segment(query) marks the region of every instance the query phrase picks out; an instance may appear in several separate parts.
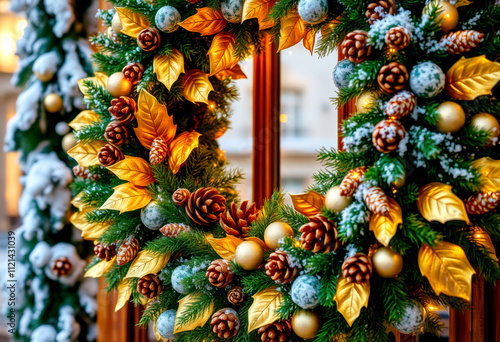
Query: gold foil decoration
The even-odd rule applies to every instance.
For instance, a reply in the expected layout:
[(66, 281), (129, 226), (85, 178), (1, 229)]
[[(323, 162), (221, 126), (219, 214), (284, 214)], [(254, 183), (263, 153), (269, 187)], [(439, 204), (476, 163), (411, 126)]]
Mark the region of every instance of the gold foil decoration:
[(208, 96), (210, 92), (214, 90), (212, 85), (209, 80), (209, 75), (200, 70), (196, 69), (191, 69), (184, 75), (183, 82), (184, 90), (183, 94), (186, 99), (191, 102), (195, 103), (200, 102), (208, 104)]
[(132, 279), (123, 279), (119, 284), (117, 288), (117, 302), (115, 306), (115, 313), (128, 303), (133, 290), (132, 286), (133, 282)]
[(148, 274), (156, 274), (160, 272), (167, 264), (171, 255), (167, 253), (163, 254), (151, 252), (147, 250), (141, 250), (137, 255), (131, 265), (129, 269), (125, 278), (140, 278)]
[(479, 244), (483, 246), (489, 253), (492, 259), (496, 262), (498, 262), (494, 245), (489, 234), (479, 227), (475, 227), (475, 229), (473, 235), (474, 241)]
[(170, 91), (172, 86), (177, 80), (181, 74), (185, 72), (185, 68), (184, 57), (180, 51), (174, 48), (173, 48), (170, 54), (166, 56), (159, 55), (159, 54), (154, 57), (153, 64), (153, 69), (159, 81), (164, 84), (166, 88)]
[(210, 318), (213, 313), (214, 309), (214, 304), (212, 299), (211, 305), (204, 309), (201, 314), (197, 314), (196, 319), (192, 320), (185, 324), (181, 325), (179, 322), (178, 318), (183, 316), (186, 312), (191, 311), (194, 309), (198, 298), (203, 295), (199, 293), (193, 293), (189, 294), (180, 300), (175, 322), (174, 333), (176, 333), (193, 330), (198, 327), (203, 327)]
[(213, 39), (210, 47), (208, 53), (209, 58), (210, 62), (210, 74), (211, 76), (220, 72), (223, 70), (232, 68), (238, 64), (239, 60), (233, 53), (236, 39), (234, 33), (224, 31), (217, 34)]
[(312, 190), (307, 193), (299, 194), (290, 194), (293, 204), (295, 210), (300, 213), (308, 217), (314, 216), (320, 213), (321, 208), (325, 205), (325, 196), (322, 195)]
[(268, 17), (271, 10), (275, 3), (275, 0), (245, 0), (243, 7), (243, 17), (242, 21), (254, 18), (258, 20), (260, 31), (274, 26), (274, 22), (272, 18)]
[(276, 287), (273, 286), (261, 291), (253, 296), (254, 300), (248, 312), (248, 333), (254, 330), (277, 321), (279, 318), (276, 312), (283, 302), (283, 297), (282, 293), (278, 291)]
[(123, 27), (121, 33), (125, 34), (133, 38), (137, 38), (137, 37), (142, 30), (150, 27), (150, 24), (146, 18), (137, 13), (125, 8), (116, 8), (121, 23)]
[(178, 172), (182, 164), (186, 161), (193, 150), (198, 147), (199, 142), (199, 138), (201, 134), (195, 131), (188, 132), (187, 131), (180, 134), (171, 144), (169, 148), (169, 155), (168, 162), (171, 169), (174, 174)]
[(342, 274), (337, 281), (337, 290), (334, 299), (337, 304), (337, 309), (344, 317), (349, 325), (350, 327), (359, 316), (362, 308), (368, 306), (368, 303), (371, 289), (369, 280), (361, 284), (349, 283), (345, 277)]
[(188, 31), (200, 33), (203, 36), (208, 35), (212, 35), (216, 34), (224, 29), (228, 23), (220, 11), (207, 7), (203, 7), (201, 8), (197, 8), (197, 13), (183, 21), (179, 25)]
[(111, 260), (107, 261), (103, 260), (99, 262), (91, 268), (87, 270), (84, 276), (84, 277), (91, 278), (98, 278), (102, 276), (108, 272), (114, 266), (115, 262), (116, 256), (111, 259)]
[(146, 188), (136, 186), (130, 183), (125, 183), (118, 186), (114, 188), (114, 192), (100, 208), (102, 210), (106, 209), (115, 210), (119, 211), (120, 213), (127, 212), (143, 208), (152, 200), (151, 196), (149, 192)]
[(435, 182), (426, 185), (420, 189), (417, 204), (418, 209), (423, 217), (428, 221), (437, 221), (443, 224), (450, 221), (459, 220), (469, 223), (469, 219), (463, 201), (453, 193), (451, 186), (439, 182)]
[(226, 69), (221, 71), (215, 75), (219, 80), (231, 79), (235, 80), (240, 79), (246, 79), (247, 77), (246, 75), (242, 70), (239, 64), (230, 69)]
[(281, 25), (278, 52), (285, 49), (295, 45), (303, 38), (306, 33), (306, 28), (305, 23), (300, 17), (296, 9), (289, 11), (286, 17), (281, 20)]
[(84, 96), (86, 98), (90, 98), (89, 90), (85, 84), (85, 83), (89, 81), (94, 83), (96, 85), (105, 88), (107, 87), (108, 78), (109, 78), (106, 74), (102, 73), (96, 72), (94, 77), (91, 77), (78, 80), (78, 85), (81, 92)]
[(105, 230), (111, 226), (111, 222), (99, 223), (89, 223), (86, 218), (86, 214), (91, 210), (83, 210), (74, 213), (70, 219), (71, 224), (82, 232), (81, 235), (83, 239), (88, 240), (95, 240), (101, 237)]
[(69, 150), (67, 151), (68, 155), (75, 159), (80, 166), (85, 167), (96, 165), (100, 165), (98, 157), (99, 150), (107, 143), (103, 141), (93, 141), (89, 143), (87, 142), (80, 142)]
[(389, 198), (389, 215), (385, 216), (377, 214), (370, 214), (369, 228), (373, 231), (376, 238), (382, 244), (387, 247), (397, 231), (398, 226), (403, 223), (402, 214), (402, 210), (398, 203), (392, 198)]
[(231, 235), (228, 235), (224, 238), (218, 239), (214, 238), (211, 234), (206, 237), (208, 241), (216, 253), (222, 258), (227, 260), (231, 260), (234, 258), (234, 254), (237, 246), (244, 241)]
[(107, 169), (114, 173), (119, 179), (123, 180), (128, 181), (134, 185), (144, 187), (155, 181), (152, 171), (148, 162), (146, 162), (143, 158), (130, 156), (125, 156), (125, 159), (123, 159), (110, 166), (107, 167)]
[(486, 192), (495, 192), (500, 191), (500, 160), (494, 160), (488, 157), (486, 157), (476, 160), (472, 163), (473, 167), (481, 174), (481, 191)]
[(309, 29), (305, 32), (303, 40), (303, 44), (306, 49), (310, 51), (311, 55), (313, 55), (315, 43), (316, 31), (312, 29)]
[(93, 123), (96, 122), (100, 121), (100, 117), (98, 114), (91, 110), (84, 110), (75, 117), (68, 125), (73, 129), (77, 131), (84, 127)]

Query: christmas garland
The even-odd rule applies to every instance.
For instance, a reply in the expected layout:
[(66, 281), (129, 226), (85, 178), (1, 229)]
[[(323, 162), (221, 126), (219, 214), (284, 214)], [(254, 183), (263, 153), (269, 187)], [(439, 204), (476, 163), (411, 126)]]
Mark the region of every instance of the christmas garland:
[[(118, 289), (117, 311), (130, 300), (146, 307), (140, 324), (153, 323), (158, 340), (197, 341), (255, 341), (347, 340), (352, 341), (388, 341), (387, 326), (407, 334), (422, 330), (438, 334), (442, 324), (430, 307), (440, 305), (464, 310), (471, 296), (471, 284), (474, 273), (494, 283), (500, 276), (493, 241), (500, 241), (499, 123), (500, 102), (490, 94), (500, 78), (500, 41), (494, 27), (500, 23), (500, 9), (490, 1), (435, 1), (427, 4), (413, 0), (344, 0), (340, 2), (321, 0), (280, 1), (264, 0), (197, 0), (115, 1), (115, 9), (99, 13), (110, 29), (92, 40), (102, 50), (93, 56), (101, 73), (80, 83), (88, 108), (73, 121), (79, 143), (68, 152), (80, 165), (73, 170), (80, 179), (74, 184), (79, 193), (73, 202), (80, 210), (72, 218), (84, 238), (96, 240), (96, 257), (85, 274), (90, 277), (106, 277), (109, 290)], [(358, 113), (343, 123), (344, 151), (324, 150), (318, 155), (326, 168), (315, 175), (315, 185), (306, 193), (292, 196), (293, 208), (283, 205), (283, 194), (275, 193), (260, 210), (247, 201), (238, 204), (234, 184), (240, 179), (239, 171), (226, 171), (226, 161), (216, 141), (228, 127), (228, 105), (237, 96), (231, 81), (245, 76), (237, 62), (262, 49), (265, 35), (272, 35), (281, 51), (302, 41), (306, 48), (323, 56), (339, 47), (346, 57), (334, 70), (334, 79), (340, 91), (334, 102), (341, 105), (357, 97)]]

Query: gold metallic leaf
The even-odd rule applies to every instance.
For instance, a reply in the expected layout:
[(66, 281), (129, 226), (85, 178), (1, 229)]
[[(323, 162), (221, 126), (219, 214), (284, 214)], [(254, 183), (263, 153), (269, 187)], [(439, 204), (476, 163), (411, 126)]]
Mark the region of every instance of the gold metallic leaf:
[(459, 220), (469, 223), (469, 219), (463, 202), (460, 198), (453, 193), (451, 186), (438, 182), (428, 184), (421, 188), (419, 194), (417, 202), (417, 206), (422, 216), (429, 221), (437, 221), (443, 224), (450, 221)]
[(78, 162), (78, 164), (83, 167), (86, 167), (94, 165), (100, 165), (98, 157), (99, 150), (107, 143), (103, 141), (93, 141), (89, 143), (87, 142), (79, 142), (66, 153)]
[(376, 238), (382, 244), (387, 247), (397, 231), (398, 226), (403, 223), (402, 214), (402, 210), (398, 203), (392, 198), (389, 198), (389, 215), (385, 216), (373, 213), (370, 216), (369, 228), (373, 231)]
[(313, 55), (315, 42), (316, 34), (315, 30), (309, 29), (305, 32), (305, 34), (303, 40), (303, 44), (305, 48), (311, 52), (311, 55)]
[(196, 69), (191, 69), (184, 75), (183, 82), (184, 91), (183, 94), (185, 98), (189, 101), (194, 103), (198, 102), (207, 103), (208, 105), (208, 96), (211, 91), (214, 90), (212, 85), (209, 80), (209, 75), (200, 70)]
[(491, 89), (500, 81), (500, 63), (489, 61), (484, 55), (470, 58), (463, 57), (450, 68), (446, 75), (446, 89), (448, 93), (453, 99), (466, 100), (470, 101), (482, 95), (492, 95)]
[(175, 136), (177, 128), (173, 121), (173, 117), (168, 114), (166, 106), (159, 103), (157, 99), (145, 90), (141, 90), (139, 94), (138, 105), (138, 109), (135, 116), (137, 120), (137, 128), (134, 128), (136, 134), (140, 142), (145, 148), (150, 149), (151, 145), (155, 138), (161, 137), (168, 146)]
[(278, 51), (280, 51), (295, 45), (303, 38), (306, 32), (306, 28), (305, 23), (300, 17), (296, 9), (289, 11), (286, 17), (281, 20), (280, 36), (279, 41)]
[(205, 310), (194, 320), (182, 325), (179, 322), (178, 318), (184, 316), (188, 311), (192, 311), (194, 306), (202, 294), (198, 293), (193, 293), (186, 296), (179, 301), (179, 306), (177, 312), (174, 329), (174, 333), (176, 333), (193, 330), (198, 327), (203, 327), (210, 318), (213, 313), (214, 309), (214, 305), (213, 300), (209, 307), (205, 308)]
[(91, 268), (85, 273), (84, 277), (91, 278), (98, 278), (102, 276), (108, 272), (114, 266), (115, 262), (116, 256), (111, 259), (112, 260), (106, 261), (104, 260), (99, 262)]
[(140, 209), (146, 206), (152, 199), (150, 194), (148, 190), (142, 187), (138, 187), (130, 183), (124, 183), (114, 188), (114, 192), (101, 207), (100, 209), (106, 209), (117, 210), (121, 213), (135, 210)]
[(228, 69), (226, 69), (221, 71), (215, 75), (219, 80), (232, 79), (236, 80), (237, 79), (246, 79), (247, 77), (245, 73), (242, 70), (239, 64), (238, 64), (233, 67), (234, 68)]
[(351, 283), (350, 284), (342, 274), (338, 279), (336, 293), (334, 299), (337, 304), (337, 309), (344, 317), (349, 325), (350, 327), (359, 316), (363, 306), (367, 308), (371, 289), (369, 280), (361, 284)]
[(125, 156), (125, 158), (112, 165), (107, 167), (107, 169), (114, 173), (119, 179), (123, 180), (128, 181), (134, 185), (144, 187), (155, 181), (152, 171), (148, 162), (143, 159), (144, 158), (129, 156)]
[(123, 25), (123, 30), (120, 32), (136, 39), (140, 32), (145, 28), (149, 28), (150, 24), (147, 19), (138, 13), (132, 11), (125, 8), (116, 7), (116, 9), (122, 25)]
[(190, 132), (184, 132), (174, 139), (174, 141), (170, 144), (169, 149), (169, 157), (168, 159), (169, 165), (173, 173), (176, 174), (179, 170), (183, 163), (187, 160), (193, 149), (197, 148), (199, 143), (199, 138), (201, 134), (195, 131)]
[(119, 284), (117, 288), (118, 295), (117, 296), (117, 302), (115, 308), (115, 313), (128, 303), (133, 290), (132, 286), (134, 280), (130, 279), (123, 279)]
[(224, 31), (217, 34), (212, 41), (210, 48), (208, 52), (209, 57), (210, 61), (210, 74), (211, 76), (223, 70), (232, 68), (239, 63), (239, 59), (233, 55), (235, 42), (236, 40), (235, 35), (232, 33)]
[(292, 198), (293, 205), (296, 211), (308, 217), (314, 216), (320, 213), (320, 209), (325, 205), (325, 197), (317, 192), (311, 190), (307, 193), (299, 194), (290, 194), (291, 200)]
[(458, 8), (460, 7), (467, 6), (473, 3), (472, 1), (466, 0), (457, 0), (456, 4), (455, 2), (455, 7)]
[(129, 269), (125, 278), (140, 278), (148, 274), (156, 274), (167, 265), (171, 254), (160, 254), (151, 252), (146, 250), (141, 250), (137, 255), (131, 265)]
[(236, 247), (244, 241), (232, 235), (227, 235), (225, 238), (217, 239), (210, 235), (207, 239), (210, 244), (216, 253), (222, 258), (228, 260), (233, 260)]
[(81, 235), (83, 239), (90, 240), (95, 240), (101, 237), (104, 232), (111, 226), (111, 222), (101, 223), (89, 223), (86, 219), (86, 214), (90, 211), (88, 210), (84, 211), (80, 211), (76, 212), (71, 216), (70, 221), (75, 228), (81, 230)]
[(86, 205), (82, 202), (83, 192), (82, 190), (81, 192), (76, 195), (71, 202), (72, 205), (80, 210), (82, 210), (85, 206)]
[(100, 116), (98, 114), (91, 110), (84, 110), (75, 117), (68, 125), (73, 129), (76, 131), (79, 130), (84, 127), (100, 120)]
[(472, 165), (481, 175), (480, 182), (481, 180), (481, 191), (486, 192), (495, 192), (500, 191), (500, 160), (494, 160), (488, 157), (484, 157), (473, 162)]
[(479, 227), (475, 227), (474, 233), (473, 236), (475, 242), (483, 246), (489, 253), (492, 259), (498, 262), (494, 245), (489, 234)]
[(102, 73), (96, 72), (94, 77), (91, 77), (78, 80), (78, 85), (80, 90), (82, 94), (84, 94), (85, 98), (89, 98), (90, 97), (87, 86), (84, 84), (88, 81), (92, 81), (95, 85), (100, 86), (106, 88), (107, 86), (107, 82), (109, 77), (106, 74)]
[(437, 295), (443, 293), (447, 295), (462, 298), (470, 302), (472, 286), (472, 277), (475, 272), (467, 259), (466, 254), (460, 246), (447, 242), (439, 242), (436, 246), (432, 247), (425, 244), (421, 246), (418, 256), (418, 262), (421, 273), (428, 279), (431, 286)]
[(248, 333), (259, 328), (272, 323), (279, 319), (276, 311), (281, 305), (283, 301), (283, 297), (282, 293), (278, 291), (276, 287), (273, 286), (259, 292), (253, 296), (254, 300), (248, 311)]
[(201, 8), (197, 8), (197, 14), (193, 15), (182, 22), (179, 25), (188, 31), (193, 32), (199, 32), (202, 36), (209, 35), (213, 35), (221, 31), (225, 28), (228, 23), (220, 11), (207, 7), (203, 7)]
[(274, 26), (274, 22), (272, 18), (268, 17), (272, 7), (275, 3), (275, 0), (245, 0), (243, 7), (243, 17), (242, 21), (254, 18), (258, 20), (260, 31)]
[(184, 57), (180, 51), (174, 48), (168, 56), (157, 55), (154, 57), (153, 66), (154, 72), (157, 76), (158, 80), (166, 86), (169, 91), (174, 83), (176, 82), (180, 75), (180, 74), (185, 72), (184, 61)]

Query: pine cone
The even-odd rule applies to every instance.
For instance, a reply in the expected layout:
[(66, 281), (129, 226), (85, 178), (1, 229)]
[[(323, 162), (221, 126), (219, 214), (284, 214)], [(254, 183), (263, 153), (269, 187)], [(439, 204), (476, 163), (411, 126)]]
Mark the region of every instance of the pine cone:
[(335, 223), (320, 215), (309, 217), (309, 223), (304, 224), (298, 231), (302, 233), (300, 241), (303, 248), (311, 251), (314, 253), (326, 253), (333, 252), (337, 249), (338, 245), (336, 224)]
[(73, 170), (74, 175), (83, 179), (88, 179), (89, 177), (90, 172), (88, 168), (78, 165), (74, 167), (73, 166), (72, 172)]
[(472, 30), (465, 30), (463, 31), (458, 31), (450, 33), (445, 36), (441, 39), (440, 43), (444, 44), (449, 54), (454, 55), (462, 54), (467, 52), (478, 46), (483, 40), (484, 42), (485, 34), (478, 31)]
[(72, 265), (68, 258), (64, 257), (60, 257), (60, 258), (54, 260), (52, 267), (53, 274), (59, 277), (65, 276), (69, 274), (70, 273), (72, 269)]
[(144, 73), (144, 68), (142, 64), (140, 63), (129, 63), (123, 68), (122, 72), (124, 75), (125, 79), (126, 79), (134, 85), (136, 85), (141, 79)]
[(99, 150), (98, 157), (100, 164), (105, 167), (110, 166), (114, 164), (119, 161), (124, 159), (124, 156), (122, 152), (119, 148), (109, 144), (108, 143)]
[(157, 165), (163, 162), (167, 156), (168, 147), (164, 139), (160, 137), (156, 137), (153, 141), (151, 147), (149, 157), (149, 161), (151, 165)]
[(356, 253), (355, 255), (346, 259), (342, 265), (342, 273), (349, 283), (354, 283), (361, 284), (369, 280), (371, 276), (373, 267), (370, 259), (367, 255), (360, 253)]
[(151, 27), (145, 28), (138, 34), (137, 39), (137, 43), (140, 48), (147, 52), (151, 52), (159, 48), (161, 41), (160, 33), (156, 28)]
[(225, 210), (226, 199), (222, 196), (219, 193), (215, 188), (207, 187), (209, 188), (201, 188), (190, 195), (188, 203), (185, 208), (186, 212), (193, 222), (199, 225), (204, 226), (217, 222), (220, 216)]
[(281, 251), (276, 251), (271, 253), (265, 267), (267, 276), (270, 276), (273, 281), (278, 282), (282, 284), (286, 284), (294, 280), (298, 273), (298, 269), (294, 266), (291, 265), (289, 258), (288, 253)]
[(179, 236), (181, 232), (188, 232), (192, 230), (188, 225), (181, 223), (171, 223), (164, 226), (160, 229), (160, 232), (166, 237), (177, 237)]
[(292, 331), (290, 321), (286, 320), (286, 321), (275, 322), (271, 324), (259, 328), (258, 332), (260, 336), (262, 342), (286, 342)]
[(342, 196), (349, 197), (353, 195), (358, 188), (364, 178), (364, 174), (368, 171), (368, 166), (363, 166), (350, 170), (347, 174), (342, 181), (340, 185), (340, 195)]
[(224, 339), (228, 339), (235, 336), (238, 333), (240, 326), (239, 320), (236, 311), (230, 308), (223, 308), (212, 315), (211, 321), (212, 331), (217, 334), (219, 338)]
[(401, 50), (405, 48), (410, 44), (411, 38), (411, 34), (405, 27), (397, 26), (399, 27), (394, 27), (389, 30), (386, 35), (385, 40), (387, 44), (390, 49)]
[(173, 194), (172, 198), (174, 203), (179, 206), (186, 206), (188, 202), (189, 198), (191, 194), (189, 190), (181, 188), (181, 189), (176, 190)]
[(114, 244), (106, 245), (101, 243), (97, 243), (94, 248), (94, 252), (97, 257), (102, 260), (109, 261), (116, 255), (116, 247)]
[(391, 119), (398, 119), (410, 114), (413, 113), (416, 106), (416, 96), (412, 93), (408, 91), (403, 90), (392, 97), (387, 106), (385, 110), (385, 114)]
[(465, 206), (468, 213), (472, 215), (480, 215), (485, 214), (495, 209), (500, 203), (500, 192), (484, 192), (482, 193), (478, 193), (471, 196), (465, 200)]
[(364, 196), (364, 200), (368, 208), (372, 213), (385, 216), (389, 216), (389, 204), (388, 199), (386, 195), (383, 190), (379, 187), (370, 187), (366, 192)]
[(221, 288), (225, 287), (230, 284), (233, 278), (233, 273), (232, 268), (229, 261), (223, 259), (213, 260), (207, 270), (206, 276), (212, 285), (216, 287)]
[(127, 124), (131, 122), (135, 119), (136, 103), (134, 99), (130, 97), (124, 96), (120, 96), (122, 97), (111, 99), (111, 105), (108, 109), (112, 116), (118, 120), (123, 124)]
[(369, 37), (366, 31), (359, 30), (355, 30), (347, 35), (344, 40), (342, 44), (342, 52), (346, 58), (350, 61), (354, 63), (359, 63), (363, 62), (366, 58), (370, 56), (372, 52), (372, 46), (368, 44), (368, 39)]
[(403, 125), (399, 121), (395, 120), (383, 120), (376, 125), (372, 134), (372, 140), (373, 144), (377, 150), (383, 153), (389, 153), (397, 149), (400, 143), (406, 136), (406, 132)]
[(243, 303), (245, 298), (244, 289), (239, 286), (233, 286), (229, 291), (227, 297), (229, 302), (233, 305), (239, 305)]
[(378, 84), (382, 91), (388, 94), (392, 94), (398, 92), (402, 90), (407, 86), (409, 79), (409, 75), (406, 67), (402, 64), (398, 62), (392, 62), (386, 65), (385, 65), (379, 70), (377, 78)]
[(152, 274), (148, 274), (139, 279), (137, 286), (137, 291), (143, 296), (150, 299), (157, 297), (161, 293), (162, 287), (161, 281), (156, 275)]
[(248, 206), (248, 201), (243, 201), (238, 209), (237, 206), (234, 202), (231, 205), (231, 210), (227, 210), (222, 214), (220, 216), (220, 223), (223, 229), (229, 234), (238, 237), (244, 238), (249, 236), (248, 232), (250, 231), (251, 227), (251, 223), (257, 219), (258, 213), (255, 202)]
[(129, 131), (126, 125), (118, 120), (112, 120), (107, 126), (105, 132), (105, 136), (106, 140), (110, 143), (118, 146), (124, 144), (128, 139), (129, 135)]
[(137, 239), (131, 237), (129, 238), (123, 242), (118, 251), (116, 260), (118, 265), (124, 265), (133, 260), (137, 254), (139, 250), (139, 243)]
[(374, 24), (378, 20), (385, 18), (388, 14), (393, 15), (396, 11), (396, 4), (391, 0), (378, 0), (369, 4), (365, 13), (366, 18), (367, 18), (370, 25)]

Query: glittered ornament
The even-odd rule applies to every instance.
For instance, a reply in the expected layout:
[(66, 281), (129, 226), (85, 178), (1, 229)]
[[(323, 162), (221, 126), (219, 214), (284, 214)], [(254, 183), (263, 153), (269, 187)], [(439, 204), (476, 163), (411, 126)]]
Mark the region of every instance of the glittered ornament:
[(444, 0), (433, 0), (427, 4), (424, 8), (423, 13), (425, 15), (430, 15), (433, 9), (437, 7), (436, 14), (434, 21), (440, 28), (442, 32), (447, 33), (453, 30), (457, 27), (459, 20), (459, 14), (456, 7), (448, 1)]
[(401, 141), (403, 141), (406, 135), (406, 132), (403, 125), (399, 121), (395, 120), (383, 120), (374, 127), (372, 134), (372, 142), (374, 146), (379, 152), (386, 153), (390, 153), (394, 151), (398, 148)]
[(373, 92), (369, 91), (366, 91), (357, 97), (356, 102), (356, 108), (358, 112), (363, 112), (372, 107), (376, 106), (377, 102), (377, 94)]
[(151, 201), (148, 205), (141, 210), (141, 215), (140, 215), (142, 223), (149, 229), (154, 230), (158, 230), (162, 227), (168, 222), (168, 218), (163, 214), (157, 201)]
[(46, 110), (51, 113), (55, 113), (60, 112), (63, 108), (63, 100), (61, 96), (55, 93), (49, 93), (44, 99), (43, 103)]
[(271, 249), (277, 249), (279, 246), (279, 242), (283, 240), (286, 237), (294, 237), (294, 233), (292, 228), (287, 223), (278, 221), (273, 223), (272, 223), (265, 229), (264, 236), (264, 240), (267, 246)]
[(171, 340), (174, 340), (178, 337), (174, 333), (175, 324), (175, 320), (177, 312), (176, 310), (166, 310), (159, 315), (156, 321), (156, 328), (159, 334), (164, 338)]
[(334, 83), (339, 89), (343, 89), (348, 87), (350, 81), (350, 77), (355, 70), (355, 63), (354, 63), (347, 59), (343, 59), (336, 65), (333, 71), (333, 77)]
[(181, 16), (179, 12), (175, 7), (167, 5), (159, 9), (155, 16), (155, 23), (157, 28), (162, 31), (167, 33), (171, 33), (177, 30), (179, 26), (178, 24), (181, 20)]
[(264, 258), (264, 252), (261, 246), (257, 243), (253, 241), (244, 241), (238, 245), (235, 251), (234, 257), (234, 261), (245, 270), (254, 270), (258, 268), (263, 264)]
[(299, 16), (307, 23), (313, 25), (318, 24), (324, 21), (328, 14), (328, 0), (299, 0), (297, 8)]
[(183, 265), (176, 267), (172, 273), (171, 278), (171, 284), (175, 291), (181, 294), (185, 294), (189, 293), (189, 288), (185, 283), (184, 285), (183, 280), (190, 277), (194, 275), (193, 270), (189, 267), (186, 265)]
[(310, 339), (315, 338), (320, 328), (320, 317), (314, 311), (310, 310), (299, 310), (294, 313), (292, 317), (291, 325), (294, 332), (298, 337), (305, 339)]
[(390, 248), (385, 247), (381, 247), (373, 254), (372, 259), (373, 265), (378, 275), (383, 278), (393, 278), (397, 276), (401, 272), (403, 268), (403, 259), (401, 255), (395, 252)]
[(240, 24), (242, 20), (242, 16), (243, 10), (244, 0), (225, 0), (221, 2), (221, 11), (224, 18), (231, 23)]
[(500, 192), (481, 192), (483, 193), (478, 193), (471, 196), (464, 201), (467, 212), (472, 215), (482, 215), (487, 213), (495, 209), (500, 203)]
[(122, 72), (113, 73), (109, 78), (107, 82), (107, 88), (109, 92), (113, 97), (117, 98), (121, 96), (125, 96), (130, 94), (133, 89), (133, 84), (127, 80)]
[(120, 20), (118, 13), (116, 12), (113, 17), (112, 20), (112, 28), (115, 33), (120, 34), (123, 29), (124, 28)]
[(354, 201), (354, 197), (344, 196), (341, 195), (341, 190), (340, 186), (334, 186), (326, 193), (325, 198), (325, 205), (328, 209), (338, 213), (342, 212), (345, 209)]
[(393, 94), (398, 92), (402, 90), (407, 86), (409, 78), (408, 72), (406, 67), (402, 64), (398, 62), (390, 62), (390, 63), (381, 67), (378, 73), (377, 77), (377, 81), (380, 88), (383, 92), (389, 94)]
[(463, 127), (465, 123), (466, 117), (465, 113), (463, 109), (457, 102), (447, 101), (440, 104), (436, 109), (437, 115), (437, 119), (436, 126), (440, 132), (445, 133), (456, 133)]
[(425, 322), (426, 313), (424, 307), (419, 303), (413, 300), (407, 302), (405, 306), (400, 320), (396, 322), (391, 322), (394, 328), (400, 332), (404, 334), (411, 334), (416, 333), (421, 330)]
[(344, 40), (342, 44), (342, 52), (345, 57), (349, 60), (354, 63), (360, 63), (366, 60), (366, 58), (370, 56), (372, 52), (372, 46), (368, 44), (369, 37), (367, 32), (362, 30), (356, 30), (346, 35)]
[(493, 115), (486, 113), (480, 113), (475, 115), (471, 119), (471, 124), (475, 129), (475, 130), (488, 132), (490, 137), (486, 144), (486, 148), (491, 146), (498, 141), (500, 130), (500, 125), (497, 119)]
[(384, 112), (391, 119), (399, 119), (403, 117), (412, 114), (416, 106), (416, 98), (414, 94), (408, 91), (404, 90), (395, 95), (390, 99)]
[(62, 142), (62, 147), (65, 152), (66, 152), (76, 145), (77, 143), (77, 141), (74, 133), (72, 132), (70, 132), (63, 137)]
[(438, 95), (444, 89), (445, 85), (445, 75), (441, 68), (437, 65), (431, 61), (427, 61), (414, 66), (410, 73), (410, 86), (412, 90), (417, 96), (425, 98), (431, 98)]
[(299, 306), (304, 309), (311, 309), (315, 307), (319, 304), (319, 292), (321, 287), (321, 283), (319, 279), (314, 276), (308, 275), (299, 276), (293, 283), (290, 293), (293, 302)]

